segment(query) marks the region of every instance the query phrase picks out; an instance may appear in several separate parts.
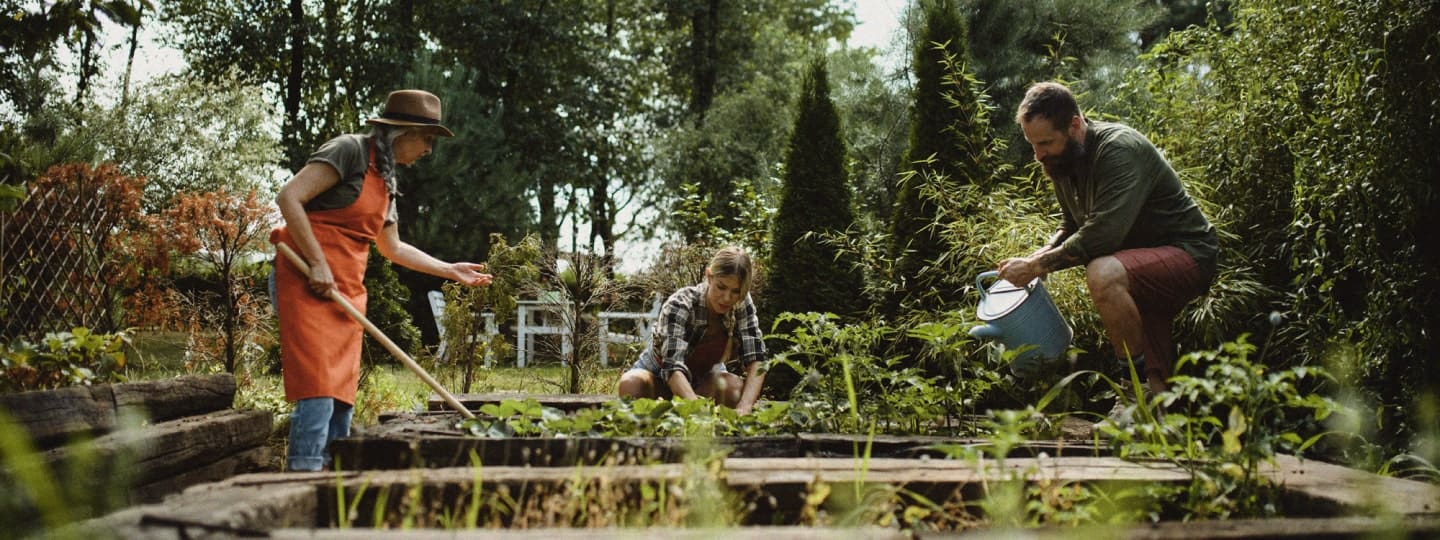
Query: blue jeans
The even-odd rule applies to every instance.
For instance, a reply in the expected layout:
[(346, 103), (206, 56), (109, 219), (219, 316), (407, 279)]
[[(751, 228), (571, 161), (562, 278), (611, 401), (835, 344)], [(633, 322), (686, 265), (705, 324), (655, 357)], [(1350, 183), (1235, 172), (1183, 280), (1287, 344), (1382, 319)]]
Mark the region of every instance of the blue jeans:
[(318, 471), (329, 464), (329, 456), (324, 452), (331, 441), (349, 435), (354, 406), (328, 397), (304, 399), (297, 401), (292, 413), (287, 455), (286, 469), (292, 471)]

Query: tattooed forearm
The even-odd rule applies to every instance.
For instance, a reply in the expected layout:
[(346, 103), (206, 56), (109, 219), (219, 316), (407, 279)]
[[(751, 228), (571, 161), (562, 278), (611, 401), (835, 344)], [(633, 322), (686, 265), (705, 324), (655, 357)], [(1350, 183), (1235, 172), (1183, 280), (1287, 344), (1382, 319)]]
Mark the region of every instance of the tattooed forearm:
[(1076, 266), (1084, 262), (1080, 258), (1069, 253), (1058, 246), (1039, 255), (1034, 261), (1040, 268), (1042, 273), (1047, 274), (1056, 271)]

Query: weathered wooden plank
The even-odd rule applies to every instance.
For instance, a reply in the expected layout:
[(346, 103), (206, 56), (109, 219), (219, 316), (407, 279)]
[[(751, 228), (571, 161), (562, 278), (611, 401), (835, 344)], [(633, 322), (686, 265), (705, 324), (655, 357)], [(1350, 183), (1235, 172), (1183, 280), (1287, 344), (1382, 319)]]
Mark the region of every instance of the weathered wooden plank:
[(448, 436), (406, 437), (374, 437), (366, 436), (341, 438), (331, 443), (329, 452), (339, 466), (347, 470), (382, 470), (468, 466), (474, 454), (485, 466), (569, 467), (577, 465), (670, 462), (681, 461), (686, 451), (686, 442), (674, 439), (628, 438), (491, 438)]
[(264, 470), (268, 464), (272, 452), (269, 446), (264, 445), (239, 451), (212, 462), (132, 489), (130, 500), (136, 503), (149, 503), (158, 502), (168, 495), (179, 493), (189, 487), (217, 481), (238, 475)]
[(1104, 526), (1029, 528), (1025, 529), (1003, 528), (963, 532), (924, 532), (915, 534), (917, 539), (936, 540), (958, 538), (973, 540), (1026, 538), (1038, 540), (1082, 538), (1196, 540), (1302, 539), (1440, 538), (1440, 521), (1432, 517), (1408, 518), (1351, 517), (1247, 519), (1216, 521), (1167, 522), (1148, 524)]
[(726, 459), (725, 464), (727, 479), (732, 485), (757, 485), (812, 482), (816, 480), (834, 483), (851, 483), (857, 481), (876, 483), (901, 484), (917, 482), (966, 484), (1001, 479), (1016, 479), (1072, 481), (1121, 481), (1172, 482), (1188, 480), (1189, 476), (1182, 468), (1167, 462), (1138, 462), (1106, 457), (1063, 457), (1059, 458), (1009, 458), (1002, 463), (992, 460), (973, 462), (966, 460), (873, 458), (868, 460), (847, 458), (751, 459)]
[[(468, 409), (475, 411), (484, 404), (497, 404), (505, 400), (523, 401), (529, 399), (537, 401), (543, 405), (569, 412), (582, 409), (595, 408), (619, 398), (612, 394), (534, 394), (514, 392), (501, 392), (497, 393), (475, 393), (454, 395), (458, 401)], [(450, 407), (437, 396), (431, 396), (427, 407), (429, 411), (443, 411)]]
[(0, 395), (0, 405), (17, 425), (4, 425), (0, 428), (9, 431), (23, 430), (28, 433), (37, 448), (49, 448), (66, 442), (73, 437), (93, 435), (111, 430), (116, 424), (116, 414), (111, 385), (77, 386), (45, 391), (34, 391)]
[(119, 414), (135, 412), (153, 423), (228, 409), (232, 407), (236, 391), (236, 381), (231, 374), (209, 374), (205, 375), (187, 375), (165, 380), (144, 381), (112, 385), (116, 408)]
[(664, 527), (640, 529), (582, 529), (555, 529), (499, 530), (495, 529), (450, 531), (430, 530), (401, 531), (368, 529), (356, 530), (304, 530), (286, 529), (269, 532), (270, 538), (279, 540), (294, 539), (330, 539), (335, 540), (377, 538), (397, 540), (436, 540), (462, 538), (489, 538), (523, 540), (591, 540), (614, 539), (647, 540), (709, 540), (719, 538), (745, 540), (828, 540), (837, 538), (859, 540), (904, 540), (912, 537), (908, 533), (891, 529), (873, 528), (837, 528), (781, 526), (753, 526), (721, 529), (713, 528), (680, 529)]
[[(724, 460), (725, 480), (732, 488), (786, 484), (805, 485), (818, 481), (833, 483), (852, 483), (860, 479), (867, 483), (902, 484), (917, 482), (945, 484), (967, 484), (985, 481), (1016, 479), (1074, 481), (1174, 482), (1189, 480), (1189, 475), (1183, 468), (1167, 462), (1136, 462), (1113, 458), (1068, 457), (1064, 458), (1012, 458), (1002, 464), (992, 461), (976, 463), (958, 460), (940, 460), (813, 458), (774, 459), (730, 458)], [(675, 480), (689, 473), (688, 465), (687, 464), (623, 465), (579, 469), (567, 467), (483, 467), (484, 482), (565, 483), (578, 478), (609, 482)], [(467, 466), (429, 469), (366, 471), (348, 473), (348, 481), (372, 485), (405, 484), (420, 480), (427, 483), (471, 483), (475, 471)], [(260, 482), (294, 480), (283, 475), (272, 477), (250, 475), (230, 481), (250, 485)]]
[[(69, 469), (68, 463), (80, 460), (90, 463), (94, 471), (88, 480), (102, 483), (110, 479), (128, 479), (133, 486), (150, 484), (171, 476), (200, 468), (242, 451), (263, 446), (270, 433), (272, 418), (270, 413), (265, 411), (225, 410), (111, 433), (82, 444), (47, 450), (42, 459), (54, 471), (63, 473)], [(86, 481), (83, 477), (71, 481)]]
[[(323, 487), (318, 480), (314, 483), (307, 482), (270, 484), (262, 487), (237, 486), (218, 483), (201, 485), (186, 490), (182, 496), (170, 497), (162, 503), (135, 506), (98, 518), (81, 522), (58, 533), (57, 538), (101, 538), (175, 540), (195, 538), (225, 538), (248, 537), (243, 532), (299, 527), (315, 527), (319, 513), (317, 491)], [(182, 526), (177, 523), (205, 524), (214, 528), (208, 529), (192, 526)]]
[[(488, 466), (568, 466), (583, 464), (649, 462), (673, 462), (683, 460), (695, 443), (675, 438), (595, 438), (588, 437), (552, 438), (527, 437), (492, 439), (460, 435), (449, 423), (454, 421), (428, 416), (405, 416), (367, 430), (362, 436), (340, 439), (331, 445), (331, 454), (352, 469), (391, 469), (417, 467), (444, 467), (469, 465), (472, 451)], [(978, 449), (989, 443), (977, 440), (928, 437), (863, 436), (824, 434), (802, 434), (763, 437), (715, 438), (705, 443), (725, 450), (733, 457), (776, 458), (803, 457), (847, 457), (866, 454), (879, 458), (943, 458), (947, 455), (938, 445), (974, 446)], [(1102, 451), (1092, 444), (1041, 441), (1017, 446), (1010, 453), (1015, 457), (1099, 455)]]
[[(234, 377), (228, 374), (212, 375), (191, 375), (165, 380), (69, 387), (55, 390), (26, 392), (0, 395), (0, 406), (28, 433), (38, 448), (52, 448), (77, 437), (93, 436), (114, 431), (125, 418), (134, 416), (135, 420), (156, 422), (229, 408), (233, 402), (235, 387)], [(10, 426), (0, 426), (4, 429), (16, 429)]]
[(1428, 514), (1440, 514), (1440, 486), (1424, 482), (1382, 476), (1359, 470), (1313, 460), (1305, 460), (1287, 455), (1277, 456), (1275, 466), (1265, 471), (1289, 493), (1305, 497), (1312, 502), (1327, 503), (1335, 507), (1360, 508), (1403, 515)]
[[(871, 437), (862, 435), (801, 433), (796, 435), (799, 447), (796, 457), (848, 457), (868, 454), (873, 457), (914, 458), (928, 457), (933, 458), (947, 457), (945, 447), (973, 447), (978, 453), (993, 445), (987, 440), (936, 436), (902, 436), (878, 435)], [(1090, 441), (1030, 441), (1015, 447), (1010, 455), (1016, 457), (1036, 457), (1043, 453), (1049, 456), (1071, 456), (1100, 455), (1103, 451)], [(782, 456), (753, 456), (758, 457), (786, 457)], [(1107, 448), (1103, 453), (1110, 453)]]

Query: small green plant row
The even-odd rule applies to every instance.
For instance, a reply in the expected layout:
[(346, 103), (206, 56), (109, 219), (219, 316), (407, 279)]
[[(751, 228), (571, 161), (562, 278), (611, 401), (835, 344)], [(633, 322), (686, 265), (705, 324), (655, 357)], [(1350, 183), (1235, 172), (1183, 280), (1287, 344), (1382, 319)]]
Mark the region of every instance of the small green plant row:
[(707, 398), (670, 400), (641, 398), (634, 400), (612, 400), (596, 408), (580, 410), (568, 415), (558, 409), (545, 406), (533, 399), (503, 401), (482, 406), (477, 418), (464, 420), (458, 425), (461, 431), (477, 437), (499, 438), (514, 437), (708, 437), (752, 436), (802, 432), (809, 424), (809, 417), (791, 407), (789, 402), (761, 402), (750, 415), (742, 415)]
[(12, 392), (53, 389), (69, 386), (125, 381), (126, 349), (131, 345), (130, 331), (126, 330), (113, 333), (96, 333), (85, 327), (76, 327), (70, 331), (49, 333), (38, 343), (31, 343), (23, 339), (0, 345), (0, 392)]

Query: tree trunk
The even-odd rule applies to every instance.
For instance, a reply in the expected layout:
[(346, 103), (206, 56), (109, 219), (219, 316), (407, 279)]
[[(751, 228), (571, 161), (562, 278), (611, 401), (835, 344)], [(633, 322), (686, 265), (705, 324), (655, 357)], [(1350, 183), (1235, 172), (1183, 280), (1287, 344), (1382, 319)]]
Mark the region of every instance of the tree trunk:
[(300, 148), (300, 134), (302, 130), (300, 116), (307, 37), (303, 0), (289, 0), (289, 11), (291, 26), (290, 61), (289, 72), (286, 78), (284, 92), (284, 119), (282, 126), (281, 140), (288, 157), (287, 165), (291, 171), (298, 171), (303, 165), (306, 158), (307, 149)]
[[(123, 108), (127, 106), (129, 101), (129, 90), (132, 77), (134, 61), (138, 45), (138, 32), (140, 25), (137, 20), (137, 24), (133, 25), (129, 39), (129, 45), (122, 87), (121, 106)], [(144, 3), (137, 5), (137, 14), (143, 14)]]
[[(614, 279), (614, 235), (611, 208), (612, 204), (608, 189), (611, 175), (612, 153), (607, 146), (599, 151), (598, 174), (592, 186), (590, 195), (591, 205), (589, 213), (591, 225), (590, 250), (594, 252), (594, 239), (599, 236), (603, 248), (605, 272), (608, 279)], [(605, 33), (607, 41), (614, 50), (619, 48), (615, 43), (615, 0), (608, 0), (606, 4), (606, 29)], [(606, 132), (610, 126), (602, 124), (601, 131)]]
[(719, 0), (710, 0), (691, 15), (692, 40), (691, 47), (693, 58), (692, 74), (694, 79), (689, 112), (696, 118), (697, 125), (703, 126), (705, 115), (713, 101), (717, 82), (718, 22), (720, 6)]
[[(321, 50), (315, 54), (321, 63), (321, 71), (317, 76), (325, 79), (326, 83), (325, 91), (327, 104), (325, 113), (321, 118), (321, 125), (316, 129), (317, 133), (330, 134), (346, 132), (351, 121), (343, 116), (363, 104), (355, 102), (363, 96), (353, 96), (340, 90), (341, 77), (352, 73), (356, 70), (346, 69), (340, 65), (347, 55), (341, 52), (340, 34), (347, 30), (340, 11), (341, 7), (335, 0), (325, 0), (322, 6), (321, 33)], [(357, 89), (363, 86), (349, 86), (348, 88)]]
[(236, 303), (235, 287), (231, 278), (232, 272), (230, 263), (228, 261), (221, 273), (221, 283), (225, 290), (223, 294), (224, 304), (224, 318), (223, 327), (225, 343), (225, 364), (226, 372), (232, 374), (236, 373), (236, 331), (239, 307)]

